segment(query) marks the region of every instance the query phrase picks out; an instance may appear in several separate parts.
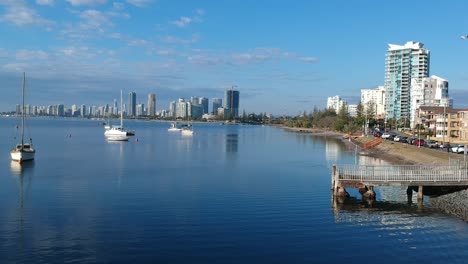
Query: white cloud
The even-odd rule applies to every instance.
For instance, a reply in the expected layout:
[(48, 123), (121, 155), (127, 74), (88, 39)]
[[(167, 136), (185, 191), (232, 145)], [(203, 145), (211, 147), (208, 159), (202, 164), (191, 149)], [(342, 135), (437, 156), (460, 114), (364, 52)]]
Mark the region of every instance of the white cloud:
[(85, 46), (78, 47), (72, 46), (68, 47), (66, 47), (59, 50), (58, 49), (59, 56), (58, 54), (59, 57), (64, 56), (72, 58), (81, 59), (87, 59), (96, 57), (96, 53), (91, 52), (89, 48)]
[(319, 58), (313, 57), (302, 57), (300, 58), (299, 59), (299, 60), (305, 62), (310, 63), (314, 63), (319, 62)]
[(194, 21), (193, 20), (193, 19), (188, 17), (182, 17), (178, 20), (170, 22), (178, 27), (183, 28), (181, 27), (185, 27)]
[(116, 10), (123, 10), (125, 7), (126, 6), (122, 3), (118, 2), (114, 2), (113, 4), (113, 8)]
[(75, 6), (80, 6), (84, 5), (89, 6), (93, 6), (97, 5), (104, 4), (108, 1), (106, 0), (65, 0), (68, 2), (72, 5)]
[(193, 35), (191, 39), (185, 39), (172, 36), (167, 36), (163, 38), (162, 39), (161, 41), (166, 43), (175, 44), (188, 44), (195, 43), (197, 42), (199, 38), (197, 35)]
[(18, 50), (16, 53), (16, 59), (19, 60), (45, 60), (49, 57), (47, 53), (41, 50), (36, 50), (38, 51), (32, 50)]
[(139, 7), (143, 7), (149, 5), (151, 2), (151, 0), (126, 0), (126, 2), (135, 6)]
[(18, 26), (34, 25), (50, 27), (54, 24), (54, 22), (43, 18), (37, 14), (35, 10), (28, 7), (21, 1), (4, 1), (3, 4), (7, 5), (6, 11), (4, 15), (0, 16), (0, 21), (3, 21), (14, 24)]
[(39, 5), (50, 5), (50, 6), (54, 5), (54, 0), (36, 0), (36, 3)]
[(10, 64), (6, 64), (2, 67), (3, 69), (4, 70), (8, 72), (14, 72), (16, 73), (20, 71), (24, 71), (28, 66), (28, 64), (22, 63), (8, 63)]
[(203, 9), (197, 9), (196, 11), (197, 15), (203, 16), (205, 14), (205, 10)]

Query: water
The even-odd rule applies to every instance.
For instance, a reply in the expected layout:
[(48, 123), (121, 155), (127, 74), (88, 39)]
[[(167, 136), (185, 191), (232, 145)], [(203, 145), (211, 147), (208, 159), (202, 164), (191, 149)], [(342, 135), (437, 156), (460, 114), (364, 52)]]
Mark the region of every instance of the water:
[(167, 130), (169, 123), (126, 121), (125, 125), (138, 133), (128, 142), (105, 142), (102, 125), (92, 120), (31, 119), (29, 125), (37, 149), (36, 160), (21, 167), (10, 162), (9, 149), (12, 145), (17, 119), (0, 118), (0, 133), (3, 139), (0, 144), (0, 263), (342, 263), (360, 263), (367, 261), (382, 263), (465, 263), (468, 256), (468, 224), (432, 209), (427, 201), (423, 208), (407, 203), (405, 189), (393, 187), (377, 189), (377, 202), (370, 207), (361, 201), (357, 190), (348, 190), (354, 198), (333, 209), (330, 189), (331, 163), (382, 162), (355, 157), (354, 149), (335, 139), (286, 132), (272, 127), (210, 124), (194, 124), (195, 135), (189, 138)]

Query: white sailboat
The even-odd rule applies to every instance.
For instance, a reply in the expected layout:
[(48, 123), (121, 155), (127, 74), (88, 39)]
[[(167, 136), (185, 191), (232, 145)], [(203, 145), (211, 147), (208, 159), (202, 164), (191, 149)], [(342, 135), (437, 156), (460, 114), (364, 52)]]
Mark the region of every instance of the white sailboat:
[(106, 130), (105, 130), (104, 134), (108, 140), (115, 141), (127, 141), (128, 139), (127, 135), (127, 131), (124, 130), (123, 125), (123, 113), (122, 104), (123, 106), (122, 97), (122, 89), (121, 91), (121, 109), (120, 126), (113, 126)]
[(187, 136), (192, 136), (194, 132), (193, 133), (193, 128), (191, 123), (190, 122), (190, 113), (188, 116), (189, 122), (185, 125), (183, 125), (181, 130), (181, 134)]
[(31, 138), (29, 139), (29, 143), (24, 142), (24, 138), (25, 116), (25, 106), (24, 102), (25, 92), (25, 73), (23, 73), (23, 77), (22, 98), (21, 123), (21, 143), (17, 144), (15, 148), (10, 151), (11, 157), (12, 160), (21, 163), (24, 161), (33, 160), (35, 157), (35, 152), (36, 152), (32, 145), (32, 140)]

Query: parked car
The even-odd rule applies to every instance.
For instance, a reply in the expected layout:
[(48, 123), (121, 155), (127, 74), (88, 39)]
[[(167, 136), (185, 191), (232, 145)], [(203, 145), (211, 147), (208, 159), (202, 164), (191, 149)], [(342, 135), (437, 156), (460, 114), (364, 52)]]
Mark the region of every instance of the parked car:
[(418, 146), (424, 146), (425, 141), (423, 140), (425, 139), (416, 139), (413, 143), (413, 145)]
[(403, 135), (400, 139), (400, 142), (403, 143), (408, 143), (408, 137), (404, 136)]
[(386, 132), (382, 134), (381, 137), (382, 139), (386, 139), (391, 136), (390, 135), (390, 134)]
[(452, 146), (450, 149), (451, 152), (456, 153), (463, 154), (464, 152), (464, 145), (454, 145), (456, 146)]
[(393, 140), (396, 142), (400, 142), (402, 136), (398, 135), (396, 135)]
[(376, 130), (373, 134), (374, 137), (381, 137), (382, 135), (382, 133), (377, 131)]
[(433, 140), (428, 140), (425, 142), (425, 146), (431, 148), (437, 148), (439, 147), (438, 142), (437, 142)]

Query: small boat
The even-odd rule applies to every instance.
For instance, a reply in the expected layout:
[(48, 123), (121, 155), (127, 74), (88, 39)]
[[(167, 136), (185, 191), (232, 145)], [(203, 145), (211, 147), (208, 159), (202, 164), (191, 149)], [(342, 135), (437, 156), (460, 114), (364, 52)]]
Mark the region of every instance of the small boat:
[(129, 137), (125, 135), (110, 135), (112, 136), (108, 136), (105, 138), (109, 141), (128, 141), (129, 139)]
[(25, 107), (24, 100), (25, 94), (24, 96), (25, 90), (25, 73), (23, 73), (23, 78), (22, 99), (21, 122), (21, 143), (17, 144), (15, 148), (10, 151), (12, 161), (17, 161), (20, 163), (24, 162), (22, 161), (34, 160), (35, 156), (35, 152), (36, 152), (32, 145), (32, 139), (30, 138), (30, 142), (25, 144), (24, 139), (25, 116)]
[(190, 136), (193, 135), (193, 129), (191, 124), (188, 125), (184, 126), (183, 126), (181, 130), (181, 134), (184, 135)]
[(172, 122), (170, 128), (168, 128), (168, 131), (181, 131), (182, 129), (182, 128), (178, 126), (177, 122), (173, 122), (173, 124)]
[(134, 136), (135, 134), (135, 130), (128, 130), (130, 131), (126, 131), (128, 137), (129, 136)]

